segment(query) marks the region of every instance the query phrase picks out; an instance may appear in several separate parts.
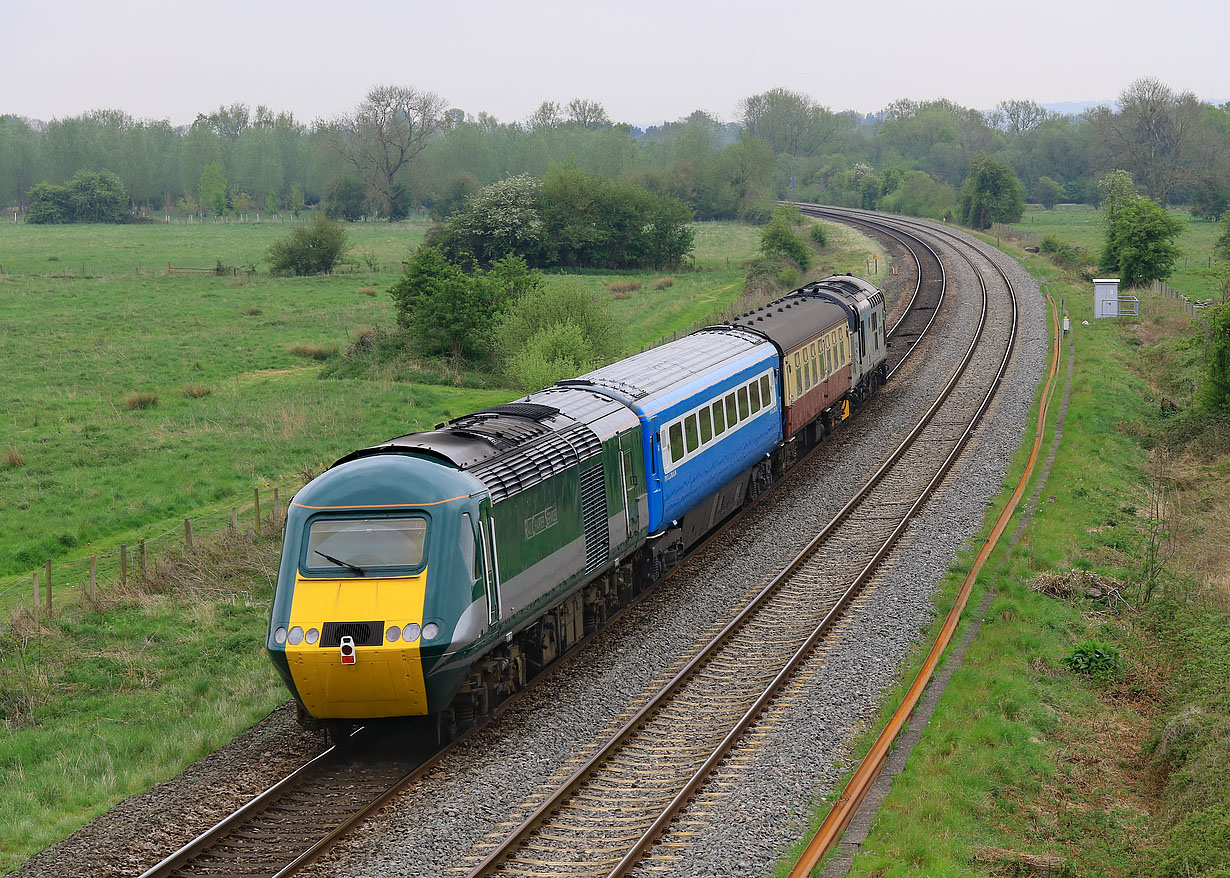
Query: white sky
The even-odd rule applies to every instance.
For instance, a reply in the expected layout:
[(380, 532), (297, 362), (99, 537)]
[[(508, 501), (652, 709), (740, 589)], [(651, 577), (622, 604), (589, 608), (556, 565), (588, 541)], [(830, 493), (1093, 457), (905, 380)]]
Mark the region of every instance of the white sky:
[(1230, 4), (1224, 0), (1036, 0), (1010, 4), (993, 0), (942, 0), (935, 8), (919, 0), (776, 0), (772, 2), (605, 0), (601, 3), (557, 0), (345, 0), (210, 0), (0, 0), (0, 112), (47, 120), (107, 107), (180, 125), (223, 104), (238, 102), (291, 111), (303, 122), (346, 111), (376, 84), (411, 85), (437, 93), (467, 113), (489, 112), (505, 122), (523, 120), (546, 98), (563, 102), (577, 96), (600, 101), (613, 119), (643, 126), (703, 109), (725, 120), (736, 119), (739, 99), (776, 86), (802, 91), (835, 110), (876, 111), (895, 98), (945, 98), (984, 110), (1007, 98), (1029, 98), (1040, 103), (1111, 100), (1134, 79), (1149, 75), (1206, 100), (1230, 101)]

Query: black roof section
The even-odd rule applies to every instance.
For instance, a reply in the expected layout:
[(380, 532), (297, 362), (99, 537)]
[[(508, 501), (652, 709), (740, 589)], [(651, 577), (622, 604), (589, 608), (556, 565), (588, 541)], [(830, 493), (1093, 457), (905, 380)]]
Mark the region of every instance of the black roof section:
[(784, 352), (792, 351), (815, 338), (819, 334), (830, 329), (836, 324), (848, 321), (848, 311), (834, 303), (812, 296), (801, 295), (796, 292), (745, 314), (731, 321), (732, 326), (749, 329), (763, 335), (772, 341)]

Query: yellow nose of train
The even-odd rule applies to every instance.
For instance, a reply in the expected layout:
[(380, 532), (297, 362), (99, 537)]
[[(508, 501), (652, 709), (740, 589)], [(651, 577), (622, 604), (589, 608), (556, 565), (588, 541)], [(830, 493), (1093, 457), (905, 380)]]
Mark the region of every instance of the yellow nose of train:
[(359, 718), (424, 715), (428, 712), (424, 675), (420, 651), (423, 608), (428, 572), (413, 576), (363, 579), (308, 579), (297, 577), (288, 630), (304, 632), (286, 643), (285, 656), (294, 687), (307, 710), (318, 718)]

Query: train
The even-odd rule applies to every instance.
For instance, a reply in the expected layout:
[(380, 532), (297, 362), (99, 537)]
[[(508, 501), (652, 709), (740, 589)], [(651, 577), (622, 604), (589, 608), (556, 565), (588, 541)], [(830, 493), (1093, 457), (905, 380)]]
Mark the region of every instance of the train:
[(540, 391), (348, 454), (298, 491), (289, 505), (266, 643), (267, 653), (294, 698), (300, 723), (342, 737), (356, 722), (416, 716), (440, 742), (479, 722), (507, 697), (677, 564), (705, 535), (764, 491), (883, 385), (888, 373), (884, 294), (873, 285), (853, 276), (831, 276), (804, 286), (762, 307)]

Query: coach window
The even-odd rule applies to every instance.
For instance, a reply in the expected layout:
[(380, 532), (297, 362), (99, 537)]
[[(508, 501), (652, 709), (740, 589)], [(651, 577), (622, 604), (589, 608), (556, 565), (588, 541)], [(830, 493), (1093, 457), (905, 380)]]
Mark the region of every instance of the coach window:
[(687, 449), (689, 453), (695, 451), (698, 446), (697, 423), (696, 415), (692, 414), (685, 418), (685, 434)]
[(733, 428), (736, 424), (738, 420), (736, 405), (736, 398), (733, 392), (725, 396), (725, 402), (726, 420), (728, 427)]
[(763, 403), (766, 407), (772, 404), (772, 396), (770, 378), (766, 375), (760, 377), (761, 396)]
[(738, 401), (739, 417), (740, 421), (746, 420), (749, 416), (749, 405), (748, 390), (746, 386), (738, 388)]
[(669, 439), (670, 451), (672, 462), (677, 463), (681, 461), (684, 456), (684, 452), (683, 429), (681, 423), (675, 423), (670, 426), (669, 431)]
[(698, 413), (700, 432), (700, 440), (702, 445), (709, 443), (713, 436), (711, 424), (709, 406), (701, 408)]
[(751, 413), (754, 414), (759, 411), (761, 407), (758, 382), (754, 381), (749, 385), (751, 407), (750, 408)]
[(723, 404), (721, 400), (712, 404), (712, 415), (714, 434), (719, 437), (725, 430), (725, 424)]

